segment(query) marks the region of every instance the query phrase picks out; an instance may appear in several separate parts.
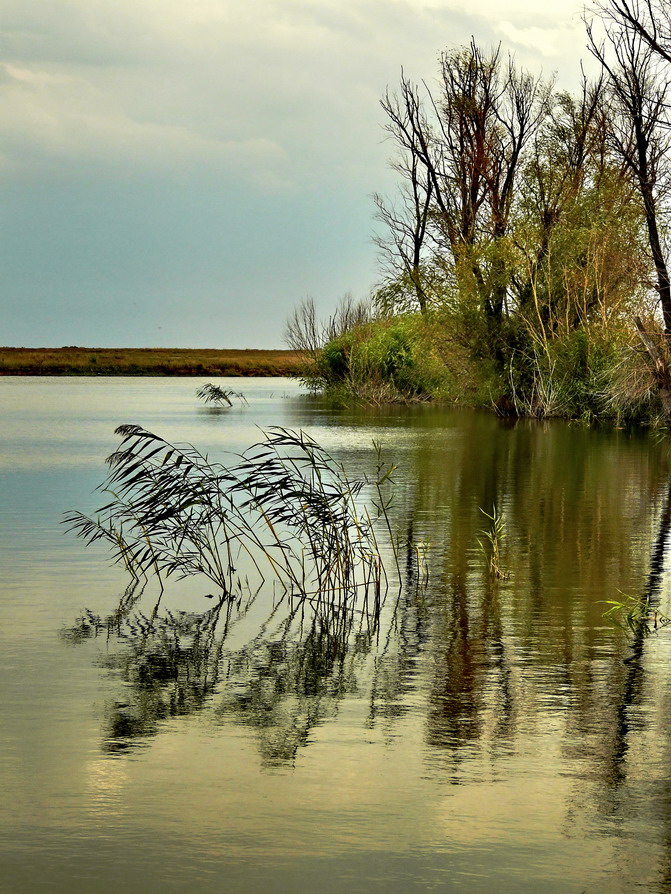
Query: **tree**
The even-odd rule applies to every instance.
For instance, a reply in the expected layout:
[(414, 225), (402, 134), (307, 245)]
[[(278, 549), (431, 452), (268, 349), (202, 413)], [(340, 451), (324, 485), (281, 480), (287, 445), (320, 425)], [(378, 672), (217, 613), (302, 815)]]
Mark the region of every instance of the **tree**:
[[(648, 354), (667, 422), (671, 424), (671, 370), (668, 358), (668, 343), (671, 338), (671, 282), (660, 226), (669, 173), (665, 156), (670, 147), (667, 113), (670, 79), (658, 63), (659, 59), (668, 62), (668, 41), (656, 18), (659, 8), (652, 0), (641, 3), (636, 0), (610, 0), (610, 4), (600, 6), (606, 41), (600, 43), (596, 40), (591, 22), (587, 26), (590, 49), (607, 73), (615, 114), (612, 118), (609, 132), (615, 150), (637, 185), (644, 210), (649, 246), (655, 272), (655, 284), (662, 312), (666, 349), (661, 350), (638, 316), (635, 323)], [(664, 10), (661, 21), (668, 23), (669, 12)]]
[(667, 336), (671, 336), (671, 281), (660, 231), (660, 214), (668, 173), (664, 158), (670, 146), (666, 121), (666, 112), (670, 81), (659, 73), (652, 48), (637, 30), (631, 27), (621, 27), (616, 16), (605, 23), (606, 43), (597, 43), (590, 23), (587, 28), (591, 50), (606, 71), (613, 101), (609, 132), (614, 149), (636, 182), (644, 208), (649, 244), (656, 275), (656, 288), (658, 292)]
[(460, 296), (472, 295), (487, 329), (486, 340), (501, 364), (503, 360), (500, 332), (507, 308), (511, 279), (506, 257), (499, 244), (508, 236), (513, 205), (526, 149), (547, 112), (549, 87), (516, 67), (512, 58), (504, 60), (499, 47), (487, 54), (473, 41), (467, 46), (448, 51), (441, 56), (439, 89), (433, 93), (425, 84), (423, 94), (402, 72), (399, 93), (386, 93), (381, 103), (387, 117), (386, 129), (397, 145), (398, 156), (394, 166), (402, 175), (401, 205), (392, 205), (377, 196), (378, 216), (387, 226), (388, 238), (380, 241), (383, 251), (413, 283), (420, 309), (427, 308), (427, 274), (441, 269), (444, 281), (452, 282)]
[(377, 210), (377, 218), (386, 226), (387, 238), (378, 235), (375, 240), (393, 281), (408, 279), (420, 310), (426, 314), (429, 302), (423, 270), (424, 251), (427, 240), (435, 178), (431, 178), (431, 167), (426, 162), (428, 151), (423, 144), (428, 126), (423, 118), (417, 88), (406, 79), (402, 70), (401, 75), (400, 96), (386, 94), (381, 103), (389, 119), (387, 129), (398, 145), (399, 155), (392, 166), (402, 176), (399, 191), (400, 205), (390, 203), (377, 193), (373, 197)]
[(621, 30), (631, 31), (639, 36), (656, 55), (671, 64), (671, 9), (665, 0), (616, 0), (611, 0), (606, 4), (599, 4), (598, 8), (604, 18), (614, 24)]
[(357, 326), (370, 322), (373, 316), (370, 301), (365, 299), (355, 300), (350, 293), (346, 293), (340, 301), (334, 312), (325, 320), (319, 319), (315, 302), (312, 297), (305, 298), (296, 306), (289, 316), (285, 325), (284, 340), (290, 349), (304, 353), (308, 359), (314, 359), (328, 342)]

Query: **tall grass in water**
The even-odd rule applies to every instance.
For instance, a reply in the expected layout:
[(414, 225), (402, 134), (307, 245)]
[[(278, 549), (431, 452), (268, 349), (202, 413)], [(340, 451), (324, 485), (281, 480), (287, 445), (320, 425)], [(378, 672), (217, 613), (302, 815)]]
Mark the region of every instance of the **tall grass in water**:
[(504, 513), (494, 505), (491, 514), (480, 508), (481, 513), (491, 522), (489, 526), (479, 532), (481, 536), (476, 538), (478, 543), (479, 549), (486, 561), (490, 577), (500, 580), (509, 578), (509, 572), (504, 569), (502, 557), (502, 549), (506, 536), (506, 522)]
[(249, 405), (243, 393), (228, 389), (222, 387), (211, 383), (206, 383), (197, 390), (196, 394), (205, 404), (212, 404), (216, 407), (221, 407), (225, 405), (229, 407), (233, 407), (232, 397), (237, 399), (242, 405)]
[[(75, 511), (67, 514), (64, 522), (87, 542), (103, 541), (109, 545), (115, 562), (123, 563), (135, 579), (157, 578), (162, 592), (165, 578), (203, 574), (218, 590), (222, 600), (242, 600), (269, 582), (282, 593), (308, 600), (315, 606), (345, 603), (359, 593), (378, 606), (389, 583), (374, 528), (382, 518), (390, 531), (383, 489), (392, 471), (379, 460), (375, 481), (349, 479), (342, 465), (306, 434), (281, 428), (268, 429), (263, 438), (227, 465), (211, 461), (191, 445), (176, 445), (137, 425), (123, 425), (115, 431), (123, 438), (117, 451), (108, 458), (109, 474), (101, 489), (112, 497), (92, 518)], [(378, 498), (373, 513), (359, 511), (360, 496), (366, 485), (372, 485)]]

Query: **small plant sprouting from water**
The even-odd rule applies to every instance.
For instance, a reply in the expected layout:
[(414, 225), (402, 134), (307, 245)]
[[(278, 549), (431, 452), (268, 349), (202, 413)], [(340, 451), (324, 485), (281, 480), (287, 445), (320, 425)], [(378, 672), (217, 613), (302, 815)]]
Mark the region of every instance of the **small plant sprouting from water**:
[(248, 403), (243, 393), (228, 389), (222, 387), (211, 383), (207, 383), (197, 390), (197, 397), (207, 404), (211, 404), (217, 407), (222, 407), (225, 405), (229, 407), (233, 406), (232, 398), (236, 398), (242, 404), (247, 405)]
[(619, 627), (636, 635), (647, 636), (671, 624), (671, 619), (663, 614), (653, 605), (649, 596), (637, 598), (622, 593), (623, 599), (619, 600), (605, 600), (604, 604), (609, 606), (603, 616)]
[(424, 540), (413, 543), (413, 550), (416, 562), (417, 570), (417, 580), (421, 587), (426, 590), (429, 582), (429, 564), (428, 559), (431, 548), (431, 544), (429, 540)]
[(480, 550), (487, 564), (488, 572), (491, 577), (499, 580), (509, 578), (509, 572), (504, 570), (502, 560), (502, 548), (506, 535), (506, 525), (505, 514), (494, 505), (491, 514), (480, 508), (480, 512), (490, 521), (490, 525), (479, 532), (480, 536), (476, 538)]
[[(123, 425), (115, 431), (123, 438), (117, 451), (108, 458), (109, 475), (100, 489), (112, 497), (93, 518), (74, 511), (66, 515), (65, 523), (87, 542), (106, 541), (115, 562), (124, 564), (135, 579), (156, 578), (162, 590), (165, 578), (202, 574), (218, 588), (222, 599), (239, 600), (271, 580), (275, 591), (310, 600), (313, 606), (341, 604), (360, 592), (378, 606), (388, 581), (375, 531), (381, 519), (389, 532), (388, 501), (381, 499), (382, 488), (394, 469), (381, 463), (379, 451), (376, 481), (349, 480), (342, 465), (306, 434), (275, 427), (266, 432), (265, 437), (227, 465), (212, 462), (191, 445), (175, 445), (137, 425)], [(378, 497), (376, 513), (359, 512), (359, 495), (371, 483)]]

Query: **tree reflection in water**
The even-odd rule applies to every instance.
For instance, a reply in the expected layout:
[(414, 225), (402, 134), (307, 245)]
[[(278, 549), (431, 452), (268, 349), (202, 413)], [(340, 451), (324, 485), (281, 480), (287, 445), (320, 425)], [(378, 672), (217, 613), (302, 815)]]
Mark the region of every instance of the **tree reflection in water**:
[[(394, 530), (405, 532), (401, 560), (404, 587), (374, 614), (357, 601), (327, 610), (308, 601), (272, 603), (262, 621), (251, 622), (265, 596), (261, 592), (251, 604), (222, 603), (201, 616), (177, 613), (148, 619), (136, 613), (135, 594), (126, 595), (122, 610), (109, 622), (88, 615), (69, 635), (73, 637), (107, 636), (113, 641), (104, 663), (127, 684), (126, 695), (107, 710), (105, 748), (110, 751), (129, 749), (155, 735), (169, 718), (206, 709), (215, 724), (233, 721), (255, 732), (264, 766), (290, 765), (321, 723), (336, 718), (344, 698), (364, 699), (367, 725), (392, 734), (414, 711), (433, 779), (449, 784), (468, 782), (474, 769), (493, 778), (498, 764), (529, 749), (551, 730), (557, 754), (575, 777), (574, 798), (567, 806), (567, 835), (578, 810), (613, 829), (635, 806), (642, 769), (639, 753), (654, 731), (662, 734), (662, 751), (671, 759), (671, 729), (661, 729), (649, 706), (660, 697), (648, 661), (654, 641), (628, 637), (606, 625), (603, 602), (623, 590), (659, 598), (671, 519), (668, 459), (654, 443), (640, 443), (624, 433), (592, 432), (562, 425), (523, 423), (502, 427), (491, 417), (462, 416), (452, 432), (452, 417), (429, 414), (416, 421), (425, 427), (407, 454), (391, 514)], [(483, 513), (495, 505), (506, 511), (506, 561), (510, 579), (492, 579), (476, 547)], [(671, 831), (671, 788), (658, 785), (644, 809), (658, 811)], [(423, 586), (416, 545), (430, 540), (428, 586)]]

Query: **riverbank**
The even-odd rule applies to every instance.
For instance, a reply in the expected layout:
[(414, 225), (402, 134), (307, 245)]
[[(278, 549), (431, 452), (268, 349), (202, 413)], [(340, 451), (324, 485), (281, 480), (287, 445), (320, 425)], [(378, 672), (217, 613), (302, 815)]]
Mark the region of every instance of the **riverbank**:
[(298, 352), (286, 350), (225, 349), (93, 348), (71, 346), (59, 348), (28, 348), (0, 347), (0, 375), (32, 375), (179, 376), (205, 375), (210, 376), (284, 376), (297, 374), (302, 358)]

